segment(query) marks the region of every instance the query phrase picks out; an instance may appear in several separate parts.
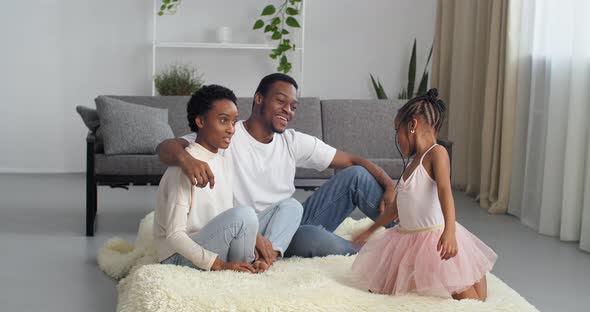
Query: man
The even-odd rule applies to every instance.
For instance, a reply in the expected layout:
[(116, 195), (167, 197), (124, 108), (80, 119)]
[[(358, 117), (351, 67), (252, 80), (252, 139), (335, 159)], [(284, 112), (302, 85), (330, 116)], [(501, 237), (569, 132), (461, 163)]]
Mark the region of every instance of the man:
[[(234, 205), (254, 207), (259, 215), (266, 215), (268, 207), (280, 208), (280, 201), (291, 197), (295, 191), (294, 180), (296, 167), (313, 168), (320, 171), (327, 168), (344, 169), (328, 180), (303, 203), (303, 215), (299, 227), (283, 255), (309, 257), (336, 254), (349, 254), (357, 252), (350, 243), (332, 233), (337, 227), (357, 206), (371, 219), (376, 219), (383, 210), (392, 208), (394, 200), (394, 183), (383, 170), (368, 160), (338, 150), (313, 137), (286, 127), (294, 117), (298, 103), (296, 95), (298, 86), (294, 79), (287, 75), (276, 73), (263, 77), (255, 93), (251, 115), (247, 120), (238, 122), (231, 146), (225, 154), (232, 158), (234, 166)], [(161, 143), (158, 148), (161, 161), (172, 166), (180, 166), (184, 172), (197, 187), (214, 187), (215, 178), (207, 164), (191, 157), (184, 149), (195, 138), (193, 133), (182, 138), (170, 139)], [(262, 258), (271, 264), (282, 251), (278, 251), (260, 234), (255, 246)], [(278, 218), (276, 223), (270, 223), (278, 232), (286, 220)]]

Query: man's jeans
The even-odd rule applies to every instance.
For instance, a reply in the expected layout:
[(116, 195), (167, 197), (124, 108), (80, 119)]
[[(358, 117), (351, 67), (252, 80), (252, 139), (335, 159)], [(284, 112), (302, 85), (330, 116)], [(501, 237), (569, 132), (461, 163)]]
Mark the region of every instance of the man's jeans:
[[(353, 166), (339, 172), (331, 178), (309, 197), (303, 204), (304, 209), (301, 224), (294, 236), (285, 254), (287, 256), (314, 257), (319, 256), (355, 254), (358, 250), (352, 246), (351, 242), (340, 237), (332, 232), (343, 222), (357, 206), (367, 216), (374, 220), (380, 215), (379, 206), (383, 193), (383, 189), (373, 176), (365, 168), (358, 166)], [(386, 227), (392, 227), (396, 223), (390, 223)]]
[(303, 207), (300, 202), (293, 198), (287, 198), (267, 208), (263, 211), (258, 213), (259, 227), (259, 233), (260, 233), (271, 242), (274, 250), (279, 251), (280, 256), (284, 256), (284, 253), (291, 241), (301, 222), (303, 211)]

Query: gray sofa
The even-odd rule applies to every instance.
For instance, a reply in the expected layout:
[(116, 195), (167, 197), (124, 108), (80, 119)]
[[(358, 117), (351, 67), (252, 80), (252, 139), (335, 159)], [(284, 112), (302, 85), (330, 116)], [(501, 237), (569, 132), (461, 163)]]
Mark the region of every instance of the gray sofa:
[[(321, 100), (317, 98), (301, 98), (295, 119), (290, 123), (290, 127), (321, 139), (335, 148), (370, 159), (386, 171), (392, 178), (398, 179), (403, 169), (402, 160), (395, 146), (393, 120), (396, 111), (401, 107), (401, 103), (395, 100)], [(94, 236), (97, 207), (97, 186), (102, 185), (125, 188), (129, 185), (157, 185), (166, 168), (159, 160), (157, 155), (105, 155), (102, 141), (96, 132), (90, 131), (87, 137), (87, 194), (86, 217), (86, 236)], [(168, 109), (168, 122), (175, 136), (182, 136), (190, 131), (186, 116), (186, 104), (189, 97), (179, 96), (163, 97), (141, 96), (108, 96), (130, 103)], [(295, 187), (312, 191), (336, 173), (331, 169), (320, 172), (310, 169), (298, 168), (296, 174)], [(239, 119), (246, 119), (250, 114), (253, 98), (238, 98)], [(452, 144), (444, 141), (438, 141), (448, 149), (450, 156)]]

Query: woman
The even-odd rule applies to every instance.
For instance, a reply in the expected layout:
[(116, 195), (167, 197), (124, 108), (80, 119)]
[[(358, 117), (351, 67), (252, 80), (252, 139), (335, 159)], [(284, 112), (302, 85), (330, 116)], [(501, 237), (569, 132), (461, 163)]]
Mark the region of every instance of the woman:
[(208, 163), (216, 178), (215, 188), (195, 188), (179, 167), (169, 167), (160, 181), (157, 198), (157, 204), (154, 220), (154, 233), (158, 258), (162, 264), (172, 264), (213, 271), (230, 270), (253, 273), (267, 268), (266, 264), (255, 260), (255, 245), (258, 228), (258, 220), (254, 209), (247, 207), (233, 208), (231, 162), (222, 155), (218, 150), (228, 148), (235, 130), (238, 114), (236, 103), (236, 97), (232, 91), (216, 84), (203, 87), (193, 94), (187, 105), (187, 116), (191, 130), (198, 133), (196, 140), (190, 143), (186, 150), (192, 157)]

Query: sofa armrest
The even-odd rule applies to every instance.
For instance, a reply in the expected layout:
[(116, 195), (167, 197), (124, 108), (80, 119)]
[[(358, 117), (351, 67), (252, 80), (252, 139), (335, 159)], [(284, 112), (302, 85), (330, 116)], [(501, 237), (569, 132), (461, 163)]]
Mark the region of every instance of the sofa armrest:
[(86, 148), (87, 156), (86, 154), (87, 166), (87, 175), (94, 176), (95, 159), (96, 149), (96, 134), (90, 131), (87, 136), (86, 141), (87, 145)]
[(89, 130), (86, 140), (87, 144), (91, 144), (95, 145), (94, 144), (96, 141), (96, 134), (94, 132), (90, 131)]

